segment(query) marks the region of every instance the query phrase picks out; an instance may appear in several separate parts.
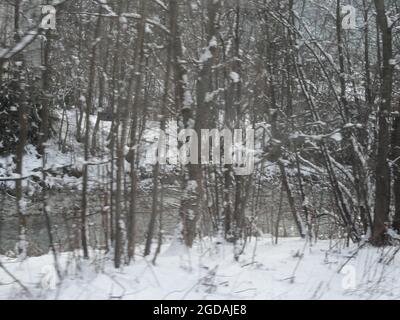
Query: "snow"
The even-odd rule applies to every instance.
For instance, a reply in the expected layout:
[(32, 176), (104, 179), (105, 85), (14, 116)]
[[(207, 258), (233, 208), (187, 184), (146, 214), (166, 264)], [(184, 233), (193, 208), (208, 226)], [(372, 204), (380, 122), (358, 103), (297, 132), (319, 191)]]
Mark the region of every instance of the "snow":
[(197, 190), (198, 186), (196, 181), (194, 180), (189, 180), (187, 185), (186, 188), (186, 192), (191, 193), (195, 193)]
[(99, 0), (96, 2), (100, 3), (100, 4), (108, 13), (109, 14), (113, 16), (117, 16), (117, 15), (107, 3), (107, 1), (105, 0)]
[(215, 36), (213, 36), (210, 41), (209, 44), (210, 49), (212, 47), (217, 47), (217, 40)]
[(168, 11), (168, 6), (161, 0), (155, 0), (156, 3), (164, 10)]
[(231, 80), (235, 83), (238, 83), (240, 81), (240, 77), (239, 74), (238, 74), (235, 72), (231, 72), (230, 75)]
[(204, 48), (204, 49), (200, 56), (199, 61), (200, 63), (204, 63), (213, 57), (213, 56), (211, 52), (208, 47), (206, 48)]
[[(151, 25), (156, 27), (160, 30), (168, 34), (170, 33), (170, 30), (160, 22), (158, 17), (154, 17), (153, 19), (149, 18), (146, 19), (146, 23), (151, 24)], [(133, 18), (139, 20), (141, 19), (141, 15), (136, 13), (123, 13), (122, 16), (128, 18)], [(116, 15), (115, 13), (114, 15)]]
[(184, 96), (183, 107), (186, 108), (190, 109), (190, 107), (193, 103), (193, 99), (191, 94), (189, 90), (189, 83), (187, 74), (184, 74), (183, 77), (184, 91)]
[(213, 54), (212, 54), (210, 49), (218, 46), (217, 40), (215, 36), (213, 36), (209, 42), (208, 46), (204, 48), (203, 49), (198, 62), (200, 63), (204, 63), (206, 62), (213, 57)]
[[(273, 245), (269, 237), (251, 239), (245, 254), (241, 256), (239, 262), (233, 261), (233, 246), (225, 243), (220, 245), (210, 242), (199, 243), (190, 251), (174, 241), (165, 246), (155, 265), (143, 257), (137, 257), (136, 262), (119, 270), (115, 270), (110, 256), (99, 251), (91, 251), (91, 261), (81, 261), (79, 252), (66, 252), (59, 256), (59, 266), (62, 276), (60, 281), (54, 267), (52, 255), (29, 258), (22, 262), (12, 258), (1, 256), (0, 260), (3, 266), (28, 289), (32, 297), (39, 299), (197, 299), (327, 299), (398, 299), (400, 295), (400, 281), (398, 277), (400, 262), (396, 256), (392, 259), (394, 249), (388, 248), (383, 250), (370, 247), (359, 249), (355, 246), (344, 248), (344, 241), (320, 241), (311, 245), (303, 240), (296, 238), (279, 239), (279, 245)], [(4, 271), (0, 267), (0, 299), (11, 299), (29, 297), (22, 287)]]
[[(170, 33), (169, 29), (160, 23), (158, 17), (153, 18), (155, 19), (148, 18), (146, 19), (146, 23), (150, 24), (158, 28), (164, 32), (168, 34)], [(101, 6), (101, 7), (107, 11), (107, 15), (111, 17), (117, 17), (119, 16), (111, 7), (107, 2), (106, 0), (97, 0), (97, 1)], [(136, 13), (123, 13), (120, 15), (120, 19), (123, 19), (124, 23), (127, 22), (126, 18), (133, 18), (139, 20), (141, 19), (141, 15)], [(157, 3), (162, 6), (162, 1), (158, 1)], [(146, 32), (150, 30), (146, 28)]]
[[(98, 180), (98, 171), (99, 167), (108, 165), (109, 161), (108, 157), (95, 157), (86, 162), (84, 160), (84, 150), (83, 145), (75, 142), (76, 134), (75, 110), (68, 110), (65, 115), (68, 120), (69, 126), (67, 138), (67, 143), (70, 150), (63, 153), (59, 146), (59, 142), (55, 137), (48, 141), (46, 145), (46, 158), (44, 171), (59, 171), (64, 168), (76, 169), (80, 171), (85, 164), (90, 164), (89, 169), (89, 189), (95, 188)], [(22, 176), (15, 173), (16, 166), (12, 155), (0, 156), (0, 186), (4, 186), (13, 189), (15, 186), (15, 179), (23, 179), (22, 183), (23, 187), (36, 188), (40, 189), (30, 178), (35, 177), (42, 178), (43, 159), (33, 145), (26, 145), (23, 160)], [(81, 189), (81, 179), (73, 176), (65, 175), (60, 173), (56, 176), (48, 175), (46, 179), (47, 185), (51, 187), (73, 187)], [(109, 124), (102, 124), (98, 134), (103, 140), (107, 136)], [(90, 119), (92, 128), (96, 120), (96, 116), (91, 116)], [(61, 136), (65, 137), (65, 125)], [(83, 102), (86, 98), (82, 96), (80, 98)]]
[(204, 102), (208, 103), (213, 101), (215, 97), (219, 94), (220, 90), (216, 90), (212, 92), (207, 92), (204, 99)]
[(343, 141), (342, 140), (343, 138), (340, 132), (336, 132), (334, 133), (329, 137), (332, 139), (336, 141), (337, 142)]
[(128, 21), (126, 17), (124, 16), (120, 16), (119, 18), (119, 22), (121, 25), (122, 30), (125, 31), (128, 29)]

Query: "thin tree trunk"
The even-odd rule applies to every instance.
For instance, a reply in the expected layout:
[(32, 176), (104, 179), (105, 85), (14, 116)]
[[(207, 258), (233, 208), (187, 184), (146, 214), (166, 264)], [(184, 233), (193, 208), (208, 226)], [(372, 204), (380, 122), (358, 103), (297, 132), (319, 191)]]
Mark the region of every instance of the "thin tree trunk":
[[(23, 173), (23, 163), (24, 151), (27, 139), (27, 104), (25, 94), (27, 84), (23, 78), (23, 70), (19, 69), (15, 74), (15, 85), (13, 88), (18, 104), (19, 138), (16, 150), (16, 173), (21, 177)], [(18, 254), (21, 259), (25, 258), (27, 254), (27, 238), (26, 240), (27, 232), (27, 220), (24, 212), (23, 195), (23, 183), (22, 179), (18, 179), (16, 182), (16, 204), (19, 221), (19, 225), (18, 232), (19, 236), (18, 249)], [(14, 23), (14, 39), (17, 44), (20, 40), (20, 7), (21, 1), (19, 0), (15, 0)], [(15, 58), (23, 61), (22, 53)]]
[(87, 231), (87, 220), (86, 222), (88, 203), (88, 179), (89, 171), (88, 162), (90, 154), (90, 115), (93, 108), (93, 100), (94, 82), (96, 70), (96, 55), (97, 39), (99, 36), (101, 23), (101, 19), (99, 16), (97, 19), (95, 35), (94, 36), (94, 43), (92, 44), (90, 61), (89, 76), (89, 85), (86, 99), (85, 122), (84, 152), (84, 158), (85, 162), (83, 166), (83, 182), (82, 191), (81, 214), (81, 241), (83, 252), (84, 258), (87, 259), (89, 258), (88, 246)]
[(128, 260), (134, 259), (136, 240), (136, 217), (135, 215), (137, 198), (136, 152), (135, 147), (138, 142), (138, 123), (139, 109), (141, 102), (141, 93), (143, 85), (143, 77), (145, 57), (144, 47), (145, 43), (145, 28), (147, 13), (147, 0), (142, 0), (140, 3), (140, 12), (141, 18), (139, 27), (137, 48), (136, 46), (134, 61), (136, 61), (138, 67), (135, 79), (135, 91), (133, 106), (133, 111), (131, 120), (130, 147), (129, 153), (131, 186), (130, 195), (130, 201), (128, 227)]
[[(152, 238), (153, 238), (156, 220), (158, 213), (158, 206), (159, 204), (158, 199), (160, 168), (160, 159), (158, 158), (153, 170), (153, 181), (152, 204), (152, 210), (147, 232), (144, 254), (144, 256), (148, 256), (151, 252)], [(162, 100), (161, 109), (161, 118), (160, 128), (161, 134), (164, 134), (166, 127), (166, 106), (168, 99), (168, 95), (169, 89), (171, 68), (172, 44), (172, 39), (168, 39), (168, 52), (167, 57), (165, 78), (164, 83), (164, 92)], [(159, 143), (163, 143), (160, 135), (159, 139)], [(162, 156), (159, 153), (158, 156)], [(172, 25), (172, 22), (169, 24)]]

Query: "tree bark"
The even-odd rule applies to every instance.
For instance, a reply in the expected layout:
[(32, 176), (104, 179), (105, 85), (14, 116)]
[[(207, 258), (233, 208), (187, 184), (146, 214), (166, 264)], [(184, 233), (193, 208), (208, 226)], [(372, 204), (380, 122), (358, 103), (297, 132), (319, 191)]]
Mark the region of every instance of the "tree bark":
[(393, 67), (390, 62), (392, 58), (392, 31), (388, 24), (386, 13), (384, 0), (375, 0), (375, 5), (377, 12), (377, 18), (382, 38), (382, 58), (383, 62), (381, 92), (381, 102), (378, 114), (378, 144), (376, 170), (376, 196), (374, 222), (372, 233), (371, 243), (377, 246), (385, 245), (385, 235), (389, 218), (391, 189), (390, 186), (390, 171), (388, 162), (390, 142), (389, 122), (389, 118), (391, 110), (393, 71)]

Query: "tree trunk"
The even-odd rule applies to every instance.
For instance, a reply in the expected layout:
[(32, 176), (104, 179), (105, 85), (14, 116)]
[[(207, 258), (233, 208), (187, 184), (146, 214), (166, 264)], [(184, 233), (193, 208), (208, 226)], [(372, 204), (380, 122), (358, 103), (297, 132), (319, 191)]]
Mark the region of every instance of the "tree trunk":
[(400, 101), (397, 108), (397, 113), (394, 117), (393, 123), (392, 144), (392, 152), (393, 166), (392, 170), (393, 170), (394, 179), (393, 192), (395, 200), (395, 212), (393, 224), (393, 228), (400, 234)]
[(376, 197), (374, 221), (371, 242), (377, 246), (382, 246), (385, 242), (385, 235), (389, 218), (391, 189), (390, 186), (390, 173), (388, 161), (390, 141), (389, 124), (389, 118), (391, 110), (393, 71), (393, 67), (390, 62), (392, 58), (392, 31), (388, 25), (384, 0), (375, 0), (375, 4), (377, 12), (377, 18), (382, 38), (382, 57), (383, 61), (381, 93), (381, 101), (380, 108), (378, 112), (378, 144), (376, 170)]
[(136, 44), (134, 62), (135, 60), (138, 67), (135, 78), (135, 85), (132, 117), (131, 118), (131, 122), (130, 148), (129, 152), (131, 189), (130, 192), (130, 204), (128, 216), (128, 258), (129, 260), (133, 259), (135, 254), (136, 220), (135, 212), (136, 210), (137, 196), (136, 151), (134, 147), (138, 142), (138, 122), (139, 110), (141, 103), (141, 93), (143, 85), (142, 80), (144, 69), (145, 54), (144, 50), (145, 40), (145, 28), (147, 13), (147, 0), (142, 0), (140, 3), (140, 13), (141, 17), (138, 34), (138, 43)]

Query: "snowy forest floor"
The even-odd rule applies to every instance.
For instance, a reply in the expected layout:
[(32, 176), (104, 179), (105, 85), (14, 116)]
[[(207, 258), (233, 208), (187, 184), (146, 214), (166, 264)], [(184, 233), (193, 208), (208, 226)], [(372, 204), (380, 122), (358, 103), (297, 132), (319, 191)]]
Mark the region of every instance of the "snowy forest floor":
[(311, 245), (303, 240), (296, 238), (279, 239), (278, 245), (272, 244), (271, 237), (254, 239), (248, 243), (245, 252), (236, 263), (233, 258), (233, 246), (229, 244), (217, 245), (212, 241), (199, 243), (189, 252), (172, 242), (165, 245), (154, 267), (150, 260), (139, 256), (135, 262), (118, 270), (114, 269), (111, 256), (98, 251), (91, 251), (91, 260), (85, 261), (80, 258), (78, 253), (64, 253), (59, 256), (59, 264), (63, 280), (59, 281), (54, 270), (53, 258), (52, 254), (29, 258), (22, 262), (4, 256), (0, 257), (0, 299), (155, 299), (300, 299), (400, 299), (400, 258), (396, 255), (398, 247), (390, 247), (381, 249), (365, 246), (361, 248), (355, 245), (345, 248), (345, 241), (319, 241)]

